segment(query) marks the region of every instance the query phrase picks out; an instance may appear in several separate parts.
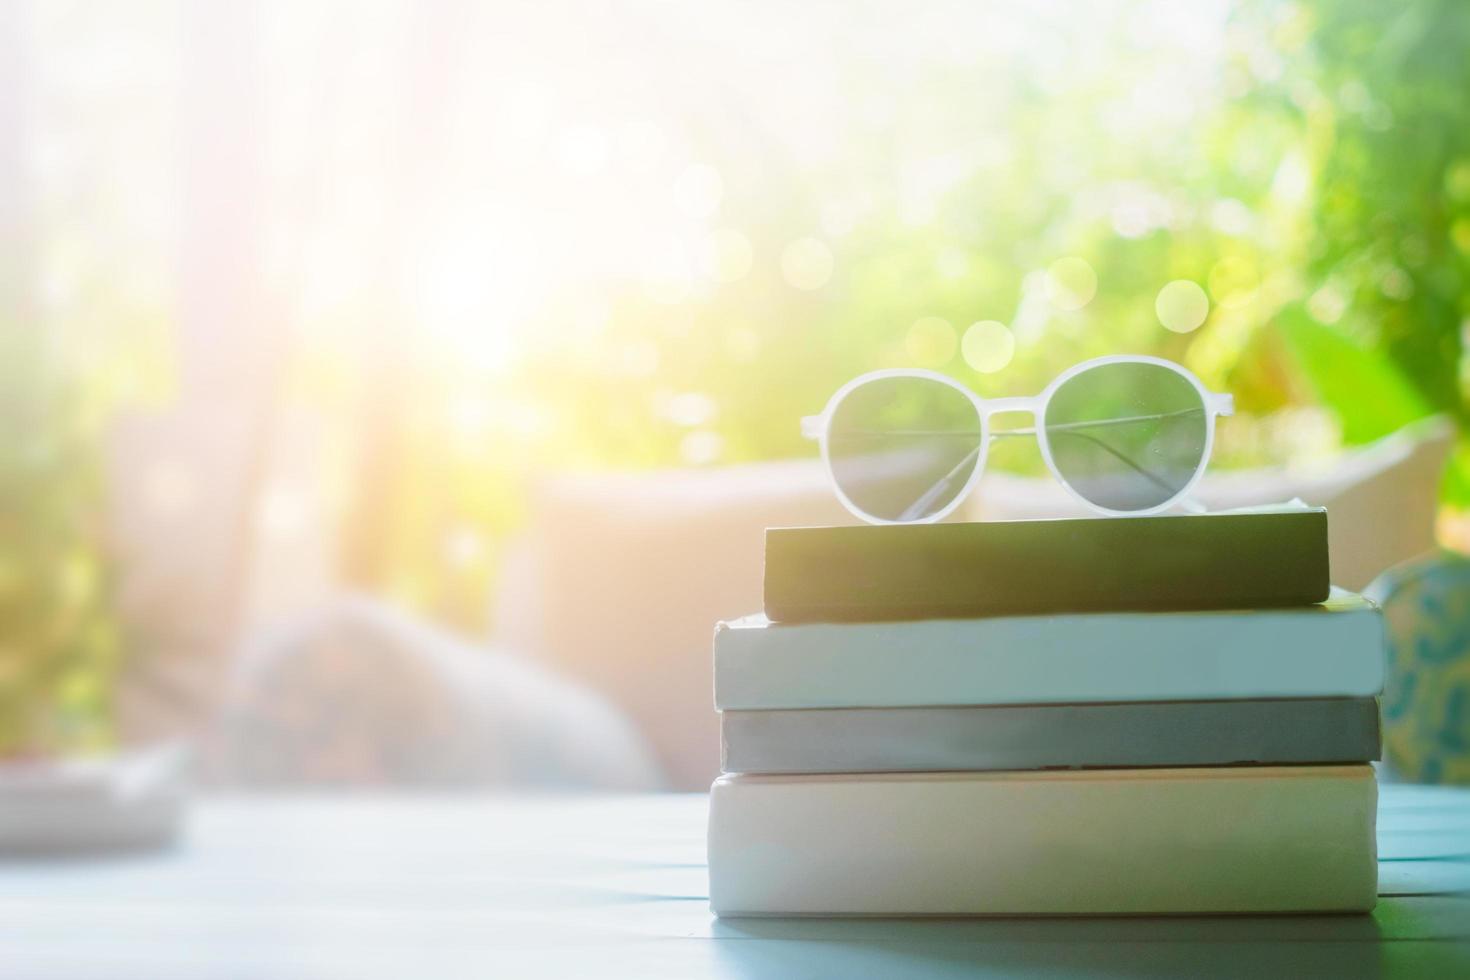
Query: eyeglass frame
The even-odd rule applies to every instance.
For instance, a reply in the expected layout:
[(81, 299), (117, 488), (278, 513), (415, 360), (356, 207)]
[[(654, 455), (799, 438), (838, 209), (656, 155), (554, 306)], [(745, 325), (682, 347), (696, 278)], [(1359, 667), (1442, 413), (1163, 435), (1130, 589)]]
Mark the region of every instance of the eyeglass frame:
[[(801, 418), (802, 437), (817, 440), (829, 482), (836, 497), (851, 514), (871, 524), (884, 525), (935, 523), (950, 515), (969, 497), (984, 471), (991, 439), (1002, 434), (1029, 434), (1025, 429), (990, 432), (990, 417), (1001, 414), (1029, 413), (1034, 421), (1029, 433), (1035, 435), (1046, 467), (1072, 499), (1092, 511), (1111, 517), (1144, 516), (1156, 515), (1186, 501), (1204, 475), (1212, 453), (1217, 418), (1234, 414), (1234, 394), (1211, 392), (1195, 374), (1176, 362), (1148, 355), (1111, 355), (1082, 361), (1059, 374), (1038, 395), (986, 399), (952, 377), (926, 369), (884, 369), (863, 374), (847, 382), (832, 395), (820, 414)], [(1186, 379), (1199, 394), (1207, 428), (1200, 459), (1190, 480), (1172, 497), (1155, 506), (1140, 510), (1116, 510), (1099, 505), (1083, 496), (1063, 477), (1054, 460), (1044, 424), (1045, 412), (1053, 395), (1064, 383), (1087, 371), (1113, 364), (1148, 364), (1166, 368)], [(936, 381), (964, 394), (974, 407), (980, 424), (978, 456), (967, 482), (948, 504), (934, 514), (912, 520), (893, 520), (876, 517), (859, 508), (845, 493), (836, 478), (831, 458), (829, 440), (832, 420), (836, 410), (846, 396), (866, 383), (893, 378), (912, 378)]]

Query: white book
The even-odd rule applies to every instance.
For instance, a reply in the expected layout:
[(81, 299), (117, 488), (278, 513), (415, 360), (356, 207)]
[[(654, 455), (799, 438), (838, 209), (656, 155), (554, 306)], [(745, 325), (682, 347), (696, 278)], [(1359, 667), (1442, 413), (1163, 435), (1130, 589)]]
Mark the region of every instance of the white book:
[(712, 785), (708, 853), (712, 910), (721, 915), (1068, 915), (1341, 912), (1367, 911), (1376, 904), (1376, 779), (1370, 766), (1283, 767), (916, 774), (723, 776)]
[(761, 614), (718, 624), (714, 640), (715, 703), (722, 710), (1301, 698), (1374, 697), (1383, 691), (1385, 665), (1383, 625), (1378, 607), (1361, 596), (1337, 591), (1326, 603), (1305, 607), (1235, 611), (1076, 614), (894, 622), (772, 624)]

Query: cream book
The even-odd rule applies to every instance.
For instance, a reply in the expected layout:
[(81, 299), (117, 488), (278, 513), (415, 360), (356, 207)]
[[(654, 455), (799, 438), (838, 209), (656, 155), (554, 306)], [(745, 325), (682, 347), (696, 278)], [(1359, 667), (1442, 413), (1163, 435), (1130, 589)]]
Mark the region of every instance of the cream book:
[(708, 844), (711, 907), (724, 916), (1066, 915), (1363, 912), (1376, 904), (1376, 780), (1370, 765), (1239, 768), (839, 775), (735, 775), (720, 777), (712, 786)]

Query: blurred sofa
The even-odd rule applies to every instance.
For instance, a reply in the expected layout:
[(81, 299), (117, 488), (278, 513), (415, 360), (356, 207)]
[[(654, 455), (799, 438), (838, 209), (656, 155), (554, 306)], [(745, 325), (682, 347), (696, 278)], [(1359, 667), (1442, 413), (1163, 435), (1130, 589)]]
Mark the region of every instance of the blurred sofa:
[[(649, 742), (672, 787), (702, 791), (719, 771), (718, 726), (712, 703), (710, 640), (715, 622), (761, 608), (763, 532), (769, 526), (847, 523), (854, 521), (833, 498), (818, 460), (802, 460), (672, 472), (567, 474), (544, 480), (534, 494), (529, 525), (508, 556), (494, 613), (499, 645), (538, 660), (600, 692), (626, 712)], [(1319, 467), (1208, 474), (1196, 495), (1213, 510), (1299, 498), (1328, 508), (1333, 576), (1338, 585), (1360, 590), (1383, 570), (1433, 547), (1438, 484), (1455, 432), (1447, 420), (1433, 417)], [(961, 519), (1019, 519), (1077, 515), (1078, 507), (1054, 481), (995, 473), (982, 480)]]

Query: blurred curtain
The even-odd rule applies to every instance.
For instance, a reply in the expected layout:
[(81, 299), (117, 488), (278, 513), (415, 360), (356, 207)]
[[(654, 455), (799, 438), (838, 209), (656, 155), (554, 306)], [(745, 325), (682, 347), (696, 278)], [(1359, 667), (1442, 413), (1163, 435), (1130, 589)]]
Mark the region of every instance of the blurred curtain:
[(192, 724), (213, 700), (243, 613), (241, 599), (250, 573), (252, 520), (268, 452), (266, 423), (278, 373), (282, 327), (263, 281), (264, 154), (259, 17), (251, 4), (186, 2), (180, 6), (178, 83), (179, 207), (176, 309), (174, 320), (175, 397), (161, 410), (128, 414), (115, 430), (110, 467), (115, 529), (122, 554), (125, 609), (138, 637), (124, 694), (124, 727), (131, 736), (147, 736)]
[[(138, 626), (140, 651), (125, 698), (125, 728), (138, 736), (190, 726), (210, 713), (243, 636), (320, 604), (341, 586), (384, 591), (394, 529), (384, 522), (403, 492), (407, 416), (413, 393), (404, 383), (401, 277), (435, 173), (471, 4), (386, 5), (356, 18), (337, 19), (330, 4), (303, 13), (253, 3), (188, 0), (179, 7), (177, 99), (179, 216), (174, 331), (176, 390), (164, 409), (125, 417), (114, 439), (111, 466), (116, 534), (124, 560), (127, 616)], [(338, 255), (344, 196), (361, 205), (344, 223), (362, 233), (351, 256)], [(282, 57), (300, 57), (284, 28), (317, 42), (293, 73), (279, 70)], [(319, 280), (333, 277), (346, 302), (322, 315)], [(322, 343), (311, 333), (325, 322), (347, 332)]]

